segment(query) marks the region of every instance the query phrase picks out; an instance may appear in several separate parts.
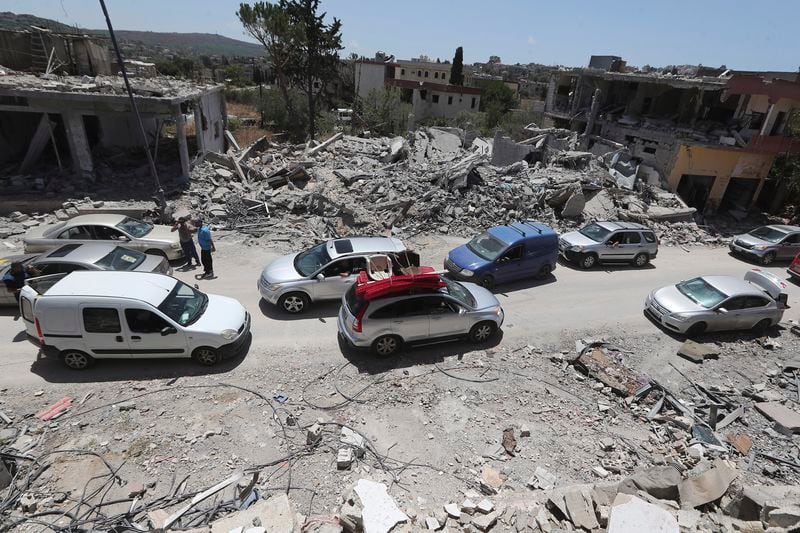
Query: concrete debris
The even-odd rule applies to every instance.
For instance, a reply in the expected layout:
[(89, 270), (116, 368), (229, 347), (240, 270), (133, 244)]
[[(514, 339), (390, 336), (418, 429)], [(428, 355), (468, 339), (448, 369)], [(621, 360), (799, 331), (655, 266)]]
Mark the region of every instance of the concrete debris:
[(481, 473), (480, 480), (481, 489), (488, 494), (495, 494), (505, 481), (505, 476), (495, 469), (488, 466), (484, 466)]
[(400, 510), (392, 498), (388, 495), (386, 485), (365, 479), (360, 479), (356, 484), (354, 490), (360, 500), (362, 508), (361, 519), (365, 533), (388, 533), (396, 524), (408, 521), (408, 516)]
[(762, 414), (769, 419), (773, 421), (792, 433), (796, 433), (800, 432), (800, 413), (790, 409), (776, 402), (762, 402), (755, 404), (755, 408)]
[(717, 460), (712, 468), (702, 474), (682, 481), (679, 486), (680, 500), (682, 508), (694, 508), (717, 500), (722, 497), (738, 474), (736, 469), (721, 460)]
[(353, 448), (342, 448), (338, 450), (337, 457), (337, 469), (341, 470), (345, 470), (350, 468), (355, 458)]
[(480, 512), (484, 514), (488, 514), (494, 510), (494, 505), (491, 501), (487, 499), (482, 499), (477, 505), (476, 509)]
[(706, 359), (716, 359), (719, 355), (719, 350), (698, 343), (689, 339), (687, 339), (678, 350), (678, 354), (691, 361), (697, 363), (701, 363)]
[(502, 440), (502, 445), (506, 453), (511, 457), (515, 456), (515, 450), (517, 445), (517, 441), (515, 437), (513, 428), (508, 428), (503, 431)]
[(575, 526), (589, 530), (597, 529), (600, 526), (594, 511), (591, 495), (585, 487), (575, 487), (565, 491), (563, 496), (568, 515), (571, 521)]
[(481, 531), (487, 531), (493, 527), (497, 522), (498, 518), (498, 514), (496, 512), (492, 512), (484, 515), (478, 515), (472, 518), (471, 523), (474, 527)]
[(434, 517), (426, 517), (425, 520), (425, 524), (428, 530), (438, 530), (441, 526), (438, 520)]
[(663, 466), (659, 467), (652, 467), (638, 472), (622, 481), (619, 486), (619, 491), (628, 494), (636, 494), (640, 489), (658, 499), (667, 500), (678, 501), (679, 495), (679, 486), (682, 480), (680, 472), (675, 468), (671, 466)]
[(616, 393), (623, 396), (629, 396), (633, 394), (648, 382), (647, 378), (639, 375), (625, 365), (625, 357), (622, 352), (607, 345), (600, 346), (588, 346), (575, 361), (576, 366), (582, 369), (588, 374), (612, 389)]
[(615, 500), (610, 510), (607, 533), (639, 533), (645, 529), (650, 533), (679, 533), (679, 528), (678, 522), (672, 514), (658, 506), (644, 501), (634, 496), (620, 493)]
[(533, 489), (550, 490), (554, 488), (557, 481), (557, 477), (556, 475), (541, 467), (537, 466), (534, 473), (533, 477), (528, 481), (527, 485)]
[(800, 526), (800, 505), (791, 505), (793, 506), (782, 507), (772, 510), (768, 513), (767, 522), (769, 526), (774, 527), (785, 528), (789, 530), (797, 530)]
[(456, 519), (460, 518), (461, 514), (461, 508), (457, 504), (453, 503), (449, 503), (444, 505), (444, 509), (448, 516)]
[(357, 457), (361, 457), (364, 455), (365, 445), (365, 438), (348, 427), (342, 427), (340, 439), (341, 444), (352, 447), (353, 451)]
[(744, 433), (737, 434), (729, 433), (726, 437), (726, 439), (741, 455), (746, 456), (750, 453), (753, 445), (753, 441), (751, 437)]
[(246, 509), (229, 514), (211, 523), (211, 533), (227, 533), (240, 526), (245, 531), (254, 526), (265, 528), (267, 532), (286, 533), (293, 533), (297, 528), (295, 507), (286, 494), (279, 494), (264, 500), (260, 500)]

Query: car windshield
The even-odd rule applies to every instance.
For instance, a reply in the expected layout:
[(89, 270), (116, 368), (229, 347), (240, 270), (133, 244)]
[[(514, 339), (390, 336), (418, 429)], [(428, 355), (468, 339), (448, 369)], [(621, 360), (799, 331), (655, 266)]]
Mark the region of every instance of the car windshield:
[(595, 223), (586, 226), (578, 232), (596, 242), (604, 242), (606, 238), (611, 232), (611, 231)]
[(498, 257), (506, 247), (506, 244), (491, 235), (487, 232), (484, 232), (471, 240), (467, 245), (468, 249), (480, 257), (488, 261), (492, 261)]
[(778, 242), (786, 236), (786, 233), (766, 226), (755, 229), (748, 234), (769, 242), (776, 243)]
[(464, 304), (474, 309), (476, 302), (471, 293), (462, 285), (458, 282), (442, 277), (442, 279), (446, 284), (448, 293), (454, 298)]
[(121, 222), (116, 225), (116, 227), (124, 232), (137, 238), (143, 237), (152, 231), (153, 225), (129, 217), (125, 217)]
[(175, 287), (166, 298), (157, 308), (163, 313), (182, 326), (186, 326), (193, 323), (199, 319), (205, 311), (208, 304), (208, 297), (203, 293), (182, 282), (178, 281)]
[(128, 249), (121, 247), (115, 247), (110, 253), (94, 263), (96, 265), (105, 270), (126, 271), (133, 270), (139, 266), (146, 258), (146, 254), (141, 252)]
[(326, 249), (327, 243), (320, 243), (310, 249), (300, 253), (295, 257), (294, 266), (298, 273), (304, 276), (309, 276), (331, 261), (331, 259)]
[(726, 299), (728, 295), (723, 293), (701, 278), (696, 278), (682, 282), (676, 285), (677, 288), (682, 294), (696, 303), (706, 308), (712, 308)]

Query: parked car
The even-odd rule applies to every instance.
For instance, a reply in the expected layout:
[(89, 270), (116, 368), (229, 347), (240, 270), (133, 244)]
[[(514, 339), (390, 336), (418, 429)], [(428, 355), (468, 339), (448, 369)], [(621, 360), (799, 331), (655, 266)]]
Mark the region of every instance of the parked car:
[(389, 279), (370, 281), (351, 286), (342, 298), (342, 304), (337, 321), (340, 338), (350, 345), (359, 348), (371, 348), (375, 354), (383, 357), (395, 354), (405, 345), (425, 343), (436, 340), (466, 338), (478, 344), (489, 340), (503, 323), (504, 313), (496, 297), (488, 290), (476, 284), (459, 282), (440, 275), (428, 267), (430, 272), (412, 276), (394, 276)]
[(360, 272), (365, 270), (371, 257), (377, 255), (388, 256), (396, 268), (420, 264), (418, 256), (406, 248), (402, 241), (395, 238), (369, 237), (351, 237), (325, 241), (305, 251), (280, 257), (265, 267), (258, 282), (259, 291), (263, 299), (289, 313), (296, 314), (306, 310), (311, 302), (325, 300), (338, 300), (347, 289), (354, 284)]
[(545, 278), (555, 269), (558, 256), (558, 236), (549, 226), (532, 221), (517, 223), (493, 227), (477, 236), (467, 243), (450, 251), (443, 264), (450, 277), (458, 280), (474, 282), (490, 290), (497, 284), (510, 282), (532, 277)]
[(30, 339), (36, 339), (45, 355), (60, 357), (67, 367), (78, 370), (88, 368), (96, 359), (165, 358), (192, 358), (202, 365), (212, 365), (239, 352), (247, 341), (250, 325), (250, 315), (238, 301), (224, 296), (205, 294), (174, 278), (162, 274), (100, 271), (96, 272), (76, 272), (39, 277), (29, 280), (20, 295), (20, 312)]
[(150, 224), (124, 215), (110, 214), (99, 214), (78, 216), (64, 222), (32, 228), (24, 238), (25, 253), (44, 252), (70, 242), (90, 243), (95, 242), (118, 245), (155, 255), (160, 255), (170, 260), (178, 260), (183, 256), (177, 232), (172, 232), (170, 227)]
[(748, 330), (762, 331), (780, 321), (787, 307), (787, 295), (781, 291), (786, 287), (785, 283), (771, 273), (755, 269), (746, 273), (743, 279), (730, 276), (704, 276), (691, 279), (653, 291), (646, 298), (644, 306), (645, 312), (658, 323), (670, 330), (692, 336), (708, 331), (731, 330)]
[(648, 227), (638, 223), (618, 221), (603, 221), (589, 224), (578, 231), (566, 233), (559, 238), (559, 251), (566, 260), (573, 262), (586, 269), (592, 268), (599, 263), (611, 263), (615, 262), (630, 263), (638, 267), (644, 267), (658, 255), (658, 240), (654, 232)]
[(790, 265), (787, 270), (791, 277), (796, 280), (800, 281), (800, 253), (795, 257)]
[(729, 244), (730, 251), (734, 254), (744, 255), (754, 259), (764, 265), (769, 265), (776, 260), (790, 260), (800, 253), (800, 227), (785, 225), (769, 225), (757, 228), (746, 234), (737, 235)]

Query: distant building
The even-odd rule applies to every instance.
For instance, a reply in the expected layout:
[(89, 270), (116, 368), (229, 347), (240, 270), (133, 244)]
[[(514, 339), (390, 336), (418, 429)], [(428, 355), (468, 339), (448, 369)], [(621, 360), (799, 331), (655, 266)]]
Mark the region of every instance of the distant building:
[(626, 63), (621, 57), (610, 55), (591, 55), (588, 68), (598, 69), (610, 72), (624, 72)]

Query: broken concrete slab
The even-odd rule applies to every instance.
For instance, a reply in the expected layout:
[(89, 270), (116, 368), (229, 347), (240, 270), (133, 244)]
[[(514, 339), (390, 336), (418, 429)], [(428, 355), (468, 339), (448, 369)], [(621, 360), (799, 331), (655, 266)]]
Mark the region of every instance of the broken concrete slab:
[(498, 489), (502, 486), (505, 481), (505, 476), (495, 469), (489, 466), (484, 466), (481, 473), (481, 487), (484, 489), (489, 489), (489, 493), (496, 493)]
[(719, 355), (719, 350), (701, 344), (691, 340), (687, 339), (678, 350), (677, 354), (695, 363), (701, 363), (706, 359), (716, 359)]
[(473, 526), (482, 531), (486, 531), (492, 528), (497, 522), (498, 515), (496, 512), (492, 512), (484, 515), (478, 515), (471, 519), (471, 523)]
[(591, 495), (587, 487), (574, 487), (565, 491), (564, 496), (564, 500), (570, 520), (575, 526), (589, 530), (597, 529), (600, 526), (594, 511)]
[(680, 472), (675, 468), (671, 466), (658, 466), (643, 470), (623, 480), (619, 486), (619, 492), (630, 494), (636, 494), (638, 490), (642, 490), (658, 499), (678, 501), (679, 495), (678, 487), (682, 480)]
[(800, 413), (792, 410), (777, 402), (763, 402), (755, 404), (755, 408), (764, 415), (764, 416), (782, 426), (793, 433), (800, 433)]
[(611, 388), (615, 393), (627, 397), (632, 395), (648, 383), (649, 379), (636, 373), (625, 365), (621, 353), (602, 346), (597, 346), (586, 350), (576, 359), (575, 364), (589, 375)]
[(748, 455), (753, 445), (753, 441), (751, 437), (744, 433), (736, 434), (730, 433), (726, 435), (726, 439), (740, 454), (744, 456)]
[(737, 470), (726, 462), (718, 459), (712, 468), (700, 475), (682, 481), (679, 486), (681, 508), (694, 508), (718, 500), (726, 493), (730, 485), (737, 476)]
[(444, 130), (437, 128), (428, 128), (427, 133), (430, 139), (430, 147), (446, 154), (456, 154), (460, 152), (462, 145), (462, 141), (459, 136)]
[(361, 516), (365, 533), (388, 533), (396, 524), (408, 521), (407, 515), (400, 510), (392, 497), (388, 495), (386, 485), (365, 479), (359, 479), (354, 489), (360, 500), (363, 508)]
[(383, 163), (393, 163), (405, 158), (408, 152), (408, 146), (406, 141), (402, 136), (398, 136), (391, 139), (389, 143), (388, 152), (383, 158)]
[(731, 510), (730, 514), (739, 519), (749, 521), (760, 520), (766, 522), (768, 514), (772, 509), (796, 504), (800, 499), (800, 486), (792, 485), (758, 486), (745, 485), (742, 490), (741, 496), (737, 506)]
[(556, 475), (541, 467), (537, 466), (531, 479), (527, 483), (528, 486), (533, 489), (550, 490), (554, 488), (557, 481), (557, 475)]
[(650, 533), (679, 533), (678, 522), (671, 513), (657, 506), (646, 502), (634, 496), (626, 494), (618, 494), (610, 510), (607, 533), (640, 533), (645, 529)]
[(579, 190), (571, 195), (564, 205), (561, 212), (561, 216), (565, 218), (577, 218), (582, 215), (586, 202), (584, 194)]
[(795, 531), (800, 527), (800, 505), (792, 505), (790, 506), (782, 507), (772, 510), (768, 513), (767, 520), (768, 525), (772, 527), (777, 527), (784, 528)]
[(296, 511), (293, 504), (285, 493), (273, 496), (266, 500), (260, 500), (246, 509), (229, 514), (211, 523), (211, 533), (228, 533), (238, 527), (247, 528), (254, 526), (257, 521), (270, 532), (283, 533), (293, 533), (298, 525), (296, 521)]

